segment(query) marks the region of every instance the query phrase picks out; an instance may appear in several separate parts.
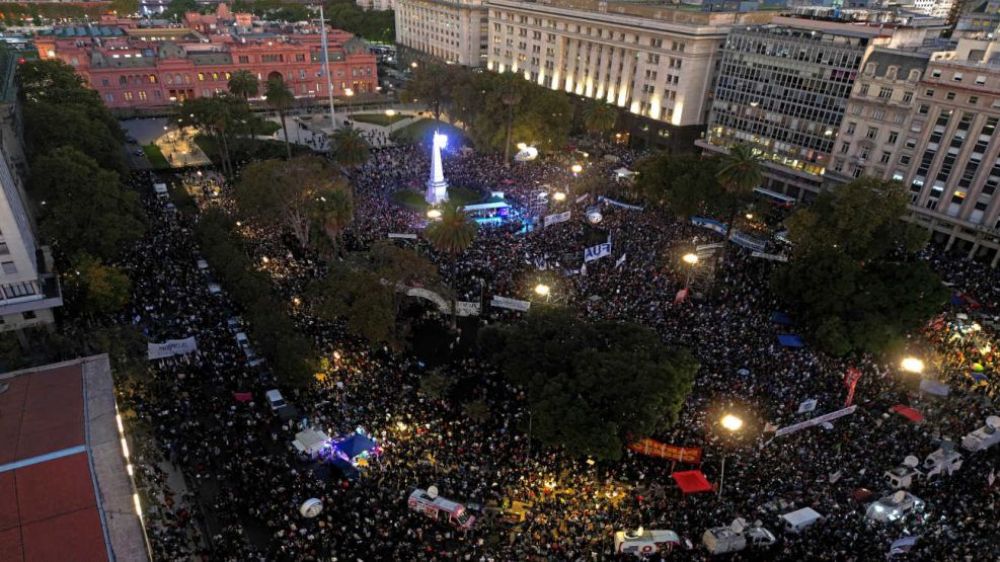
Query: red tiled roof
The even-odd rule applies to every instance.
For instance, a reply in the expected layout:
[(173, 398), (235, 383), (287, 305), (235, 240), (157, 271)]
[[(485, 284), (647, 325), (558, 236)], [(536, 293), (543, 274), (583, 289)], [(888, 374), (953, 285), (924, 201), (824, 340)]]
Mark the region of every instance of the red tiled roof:
[[(3, 381), (11, 385), (0, 397), (0, 442), (14, 444), (0, 449), (0, 562), (96, 562), (109, 560), (87, 450), (82, 450), (57, 458), (28, 460), (86, 444), (81, 365), (68, 366), (22, 375)], [(29, 460), (24, 466), (10, 464)]]

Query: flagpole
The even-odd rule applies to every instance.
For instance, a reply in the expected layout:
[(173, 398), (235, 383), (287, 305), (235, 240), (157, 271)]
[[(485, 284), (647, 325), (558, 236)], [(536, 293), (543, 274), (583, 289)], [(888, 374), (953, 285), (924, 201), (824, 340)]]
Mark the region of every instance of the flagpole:
[(326, 26), (325, 22), (323, 4), (319, 4), (321, 32), (321, 44), (323, 51), (324, 74), (326, 74), (331, 126), (334, 131), (337, 127), (335, 117), (335, 112), (332, 77), (329, 64), (329, 51)]

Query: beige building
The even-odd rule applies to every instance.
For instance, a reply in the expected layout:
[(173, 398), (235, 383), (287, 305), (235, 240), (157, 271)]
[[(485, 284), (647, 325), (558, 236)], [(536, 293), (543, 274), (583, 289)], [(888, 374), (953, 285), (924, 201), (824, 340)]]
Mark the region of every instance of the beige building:
[(1000, 42), (963, 38), (954, 50), (923, 54), (876, 50), (868, 60), (853, 92), (828, 178), (841, 181), (864, 175), (901, 181), (911, 194), (910, 219), (932, 230), (934, 238), (951, 250), (960, 250), (972, 258), (1000, 265), (1000, 198), (996, 193), (1000, 185), (1000, 69)]
[(395, 9), (396, 0), (356, 0), (356, 5), (360, 7), (363, 10), (367, 11), (371, 10), (382, 11), (391, 10)]
[(17, 57), (11, 53), (0, 54), (0, 145), (0, 332), (50, 324), (54, 321), (52, 309), (63, 305), (57, 277), (52, 271), (52, 260), (47, 248), (38, 244), (18, 168), (23, 167), (23, 154), (20, 131), (20, 112), (13, 75)]
[(605, 101), (640, 116), (679, 127), (703, 124), (706, 118), (714, 71), (720, 46), (732, 26), (766, 22), (772, 15), (768, 13), (701, 12), (679, 7), (584, 0), (553, 0), (542, 2), (511, 0), (486, 0), (489, 16), (488, 68), (497, 72), (514, 71), (543, 86)]
[(485, 62), (485, 46), (487, 35), (487, 15), (482, 0), (396, 0), (395, 12), (396, 43), (400, 46), (450, 63), (473, 67), (482, 66)]

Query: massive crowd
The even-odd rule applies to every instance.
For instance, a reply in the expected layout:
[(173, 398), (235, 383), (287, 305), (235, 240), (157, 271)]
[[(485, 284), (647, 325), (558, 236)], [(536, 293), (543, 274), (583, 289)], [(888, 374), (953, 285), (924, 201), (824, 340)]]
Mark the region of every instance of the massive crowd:
[[(687, 274), (678, 256), (698, 244), (718, 241), (713, 233), (657, 214), (605, 205), (600, 229), (611, 237), (613, 255), (581, 266), (580, 252), (594, 234), (582, 217), (594, 200), (573, 191), (580, 184), (562, 161), (550, 160), (507, 166), (495, 157), (457, 150), (445, 158), (445, 173), (452, 184), (484, 191), (502, 190), (519, 208), (529, 208), (541, 192), (568, 190), (565, 203), (548, 202), (541, 212), (573, 211), (572, 221), (525, 232), (521, 224), (481, 229), (474, 245), (458, 261), (440, 260), (442, 275), (463, 299), (476, 300), (481, 293), (527, 299), (540, 276), (556, 280), (556, 302), (574, 305), (587, 317), (636, 321), (654, 328), (666, 342), (691, 347), (702, 365), (679, 422), (658, 440), (703, 449), (702, 471), (717, 484), (726, 455), (725, 492), (682, 496), (671, 481), (671, 462), (628, 452), (620, 463), (592, 463), (527, 443), (524, 393), (475, 356), (459, 356), (438, 367), (491, 407), (487, 421), (473, 421), (452, 399), (431, 397), (418, 390), (427, 367), (415, 356), (369, 345), (348, 334), (342, 324), (319, 321), (303, 306), (293, 318), (331, 362), (325, 377), (307, 390), (282, 389), (303, 417), (332, 435), (346, 435), (361, 427), (375, 437), (383, 451), (354, 481), (320, 463), (305, 462), (289, 447), (300, 419), (282, 419), (269, 409), (263, 393), (275, 384), (265, 369), (249, 367), (234, 338), (241, 325), (239, 304), (209, 290), (191, 229), (198, 217), (174, 212), (149, 192), (150, 176), (137, 174), (131, 181), (145, 196), (152, 228), (127, 262), (134, 284), (131, 308), (124, 317), (153, 341), (196, 336), (198, 352), (150, 363), (148, 380), (120, 387), (120, 401), (152, 434), (162, 457), (181, 467), (191, 490), (182, 516), (170, 509), (150, 522), (158, 560), (494, 561), (615, 559), (613, 533), (624, 529), (672, 529), (694, 545), (677, 559), (707, 559), (699, 538), (706, 529), (729, 524), (736, 517), (760, 521), (780, 536), (776, 547), (732, 555), (732, 559), (805, 560), (870, 560), (882, 558), (892, 542), (903, 535), (920, 536), (910, 560), (998, 560), (998, 488), (992, 481), (1000, 449), (968, 455), (958, 474), (916, 484), (911, 490), (927, 502), (926, 513), (901, 525), (869, 523), (857, 491), (865, 487), (880, 496), (890, 493), (882, 474), (910, 455), (924, 457), (947, 439), (957, 441), (997, 412), (986, 389), (971, 385), (962, 362), (942, 361), (934, 375), (953, 388), (949, 397), (918, 395), (895, 366), (866, 357), (843, 360), (779, 345), (771, 315), (779, 306), (766, 284), (773, 264), (734, 249), (693, 287), (698, 297), (674, 303)], [(362, 249), (391, 232), (417, 233), (425, 218), (391, 203), (394, 190), (422, 188), (428, 165), (425, 147), (382, 147), (351, 176), (356, 194), (356, 219), (345, 236), (350, 250)], [(248, 246), (256, 259), (267, 255), (277, 291), (290, 296), (325, 270), (319, 258), (290, 252), (279, 233), (248, 229)], [(929, 249), (927, 256), (956, 288), (978, 298), (979, 312), (997, 313), (998, 273)], [(414, 488), (437, 485), (442, 495), (478, 508), (479, 524), (463, 532), (410, 511), (405, 500)], [(856, 393), (857, 412), (833, 423), (775, 439), (772, 430), (813, 416), (796, 412), (801, 401), (817, 399), (817, 414), (844, 406), (844, 373), (851, 365), (863, 372)], [(827, 517), (801, 535), (780, 533), (776, 511), (766, 508), (781, 500), (792, 509), (809, 506)], [(585, 172), (611, 180), (611, 169), (631, 165), (637, 155), (616, 145), (597, 148), (615, 158), (595, 159)], [(723, 412), (738, 412), (748, 423), (736, 438), (724, 436), (716, 423)], [(913, 346), (953, 353), (948, 340), (931, 331), (914, 335)], [(899, 402), (918, 408), (926, 420), (918, 426), (888, 411)], [(503, 522), (498, 510), (514, 501), (529, 505), (522, 521)], [(308, 497), (322, 499), (324, 510), (310, 520), (298, 508)], [(189, 176), (176, 180), (197, 191), (211, 177)], [(144, 469), (138, 477), (156, 484), (156, 469)], [(996, 330), (985, 324), (979, 337), (996, 339)], [(227, 205), (225, 188), (220, 198), (203, 203)], [(944, 311), (947, 322), (960, 310)]]

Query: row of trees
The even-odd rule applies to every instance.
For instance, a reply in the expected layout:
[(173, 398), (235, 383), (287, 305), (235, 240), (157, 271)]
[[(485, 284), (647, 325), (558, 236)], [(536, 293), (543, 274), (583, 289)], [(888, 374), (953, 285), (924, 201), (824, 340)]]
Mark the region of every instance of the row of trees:
[[(903, 337), (941, 308), (947, 292), (929, 266), (914, 255), (927, 241), (927, 230), (899, 220), (907, 211), (907, 194), (898, 182), (864, 178), (821, 194), (813, 204), (799, 208), (785, 222), (792, 245), (790, 261), (776, 268), (771, 287), (788, 308), (797, 313), (806, 331), (820, 347), (836, 356), (856, 352), (882, 353), (892, 349)], [(753, 188), (763, 184), (763, 163), (748, 145), (736, 145), (720, 158), (661, 153), (640, 162), (637, 186), (651, 203), (679, 217), (701, 214), (728, 217), (728, 225), (735, 224), (750, 201)]]
[(201, 251), (228, 292), (243, 308), (257, 347), (277, 373), (283, 376), (282, 380), (294, 386), (306, 386), (311, 380), (315, 370), (317, 354), (310, 340), (296, 331), (288, 313), (289, 303), (282, 302), (274, 296), (269, 276), (257, 270), (247, 253), (242, 241), (233, 231), (234, 221), (219, 209), (209, 209), (202, 214), (195, 230)]
[(527, 80), (517, 73), (476, 72), (456, 65), (423, 64), (419, 66), (401, 94), (401, 99), (406, 102), (423, 104), (439, 119), (445, 114), (452, 124), (460, 125), (480, 150), (502, 150), (509, 161), (514, 144), (522, 142), (544, 149), (562, 148), (575, 125), (579, 129), (599, 136), (605, 135), (614, 129), (618, 114), (617, 109), (605, 103), (589, 100), (577, 107), (569, 94), (542, 87)]
[(121, 309), (127, 302), (130, 284), (123, 270), (113, 266), (145, 232), (145, 218), (137, 194), (124, 185), (121, 179), (126, 172), (123, 150), (124, 135), (96, 93), (87, 87), (71, 67), (59, 61), (34, 61), (20, 65), (18, 72), (23, 106), (26, 146), (31, 172), (28, 186), (42, 236), (52, 245), (57, 265), (64, 273), (64, 286), (70, 306), (85, 312), (111, 312)]

